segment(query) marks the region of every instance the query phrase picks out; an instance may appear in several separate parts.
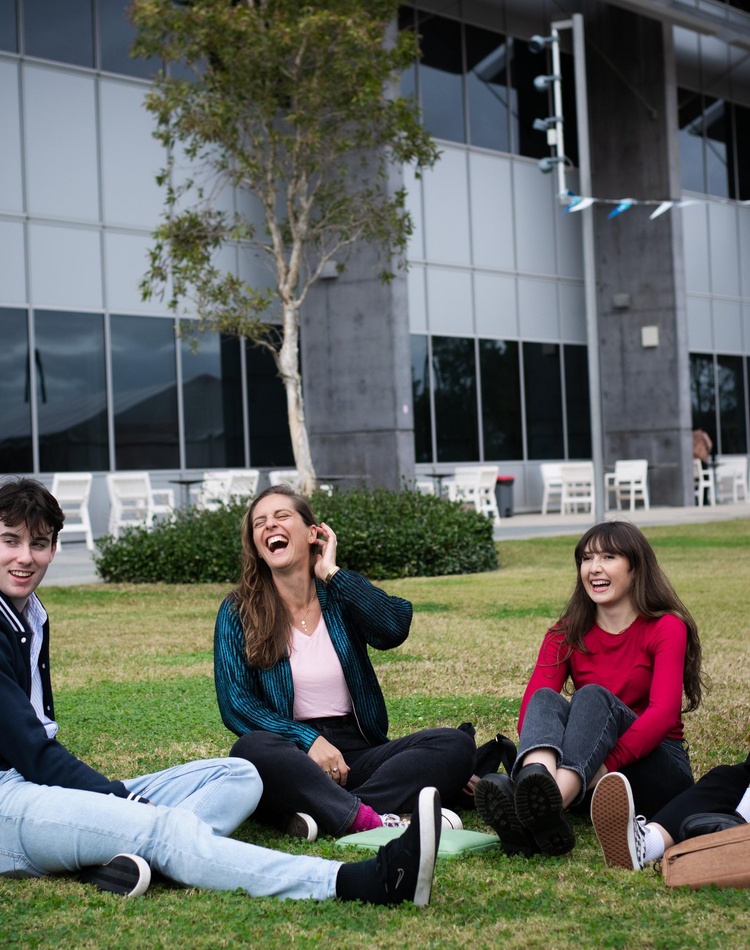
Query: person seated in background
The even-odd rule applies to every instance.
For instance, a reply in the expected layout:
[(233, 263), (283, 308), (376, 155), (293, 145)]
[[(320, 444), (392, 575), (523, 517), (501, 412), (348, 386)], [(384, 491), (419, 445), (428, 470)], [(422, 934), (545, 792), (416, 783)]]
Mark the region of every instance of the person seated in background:
[[(260, 806), (290, 834), (314, 841), (319, 829), (336, 836), (399, 823), (399, 813), (411, 810), (422, 787), (435, 786), (444, 801), (452, 801), (473, 776), (476, 749), (472, 736), (456, 728), (434, 728), (389, 741), (387, 710), (367, 649), (387, 650), (401, 645), (408, 636), (412, 617), (412, 605), (373, 586), (358, 573), (337, 567), (337, 536), (328, 524), (317, 524), (308, 501), (286, 485), (268, 488), (252, 501), (241, 526), (243, 558), (240, 584), (220, 605), (215, 628), (214, 667), (219, 708), (225, 725), (239, 736), (229, 755), (246, 759), (256, 766), (265, 787)], [(460, 817), (444, 808), (444, 827), (461, 828)]]
[[(33, 877), (65, 872), (80, 872), (82, 879), (112, 892), (138, 897), (149, 887), (152, 869), (185, 886), (219, 890), (243, 889), (252, 896), (359, 900), (379, 904), (412, 901), (423, 906), (429, 902), (440, 831), (440, 799), (435, 788), (421, 791), (408, 829), (368, 861), (346, 864), (311, 856), (294, 856), (226, 837), (253, 813), (262, 793), (262, 783), (254, 766), (242, 758), (205, 759), (125, 781), (109, 779), (70, 753), (57, 739), (49, 664), (49, 619), (36, 591), (54, 557), (64, 515), (52, 493), (34, 479), (19, 478), (0, 485), (0, 876)], [(101, 716), (109, 723), (112, 711), (106, 709)]]
[[(511, 775), (486, 775), (474, 788), (477, 812), (499, 834), (505, 853), (562, 855), (573, 849), (576, 840), (566, 810), (579, 804), (607, 772), (624, 771), (632, 784), (639, 810), (649, 816), (694, 782), (689, 757), (683, 743), (682, 700), (686, 697), (685, 711), (696, 709), (702, 698), (701, 649), (696, 623), (677, 595), (642, 532), (633, 523), (614, 521), (597, 524), (585, 533), (574, 550), (577, 578), (574, 592), (560, 619), (547, 633), (522, 701), (519, 721), (520, 743)], [(569, 700), (561, 693), (569, 678), (575, 690)]]
[(743, 764), (718, 766), (710, 770), (693, 786), (685, 790), (653, 815), (650, 821), (635, 813), (632, 791), (626, 776), (616, 772), (604, 776), (595, 788), (591, 803), (591, 817), (607, 866), (636, 870), (643, 869), (646, 863), (657, 860), (674, 844), (697, 835), (718, 832), (750, 821), (750, 754)]

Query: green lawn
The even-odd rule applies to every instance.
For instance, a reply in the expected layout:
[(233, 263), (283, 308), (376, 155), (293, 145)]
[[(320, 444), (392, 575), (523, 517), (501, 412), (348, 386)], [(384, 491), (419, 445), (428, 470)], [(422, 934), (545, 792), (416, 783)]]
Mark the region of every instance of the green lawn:
[[(750, 947), (750, 893), (742, 891), (669, 892), (652, 868), (638, 874), (605, 869), (589, 822), (575, 818), (578, 845), (571, 856), (558, 860), (507, 858), (499, 851), (439, 864), (430, 908), (378, 908), (349, 904), (254, 900), (241, 893), (187, 892), (175, 887), (153, 886), (144, 898), (127, 902), (68, 879), (0, 880), (0, 947), (218, 948), (249, 945), (311, 947), (656, 947)], [(220, 721), (213, 693), (211, 648), (214, 616), (226, 589), (218, 586), (100, 586), (44, 589), (41, 595), (52, 617), (54, 679), (61, 741), (110, 777), (121, 777), (228, 751), (232, 738)], [(410, 638), (398, 651), (373, 656), (388, 702), (393, 736), (428, 726), (474, 721), (480, 743), (500, 730), (513, 737), (520, 698), (544, 631), (562, 609), (574, 582), (573, 537), (500, 543), (501, 570), (489, 574), (387, 582), (386, 588), (414, 601), (415, 620)], [(750, 744), (750, 520), (696, 526), (651, 528), (646, 532), (676, 587), (698, 621), (713, 688), (701, 709), (685, 720), (696, 777), (714, 765), (744, 759)], [(295, 843), (252, 821), (238, 830), (237, 837), (299, 853), (339, 856), (329, 837), (312, 844)], [(474, 813), (464, 813), (466, 827), (486, 830)]]

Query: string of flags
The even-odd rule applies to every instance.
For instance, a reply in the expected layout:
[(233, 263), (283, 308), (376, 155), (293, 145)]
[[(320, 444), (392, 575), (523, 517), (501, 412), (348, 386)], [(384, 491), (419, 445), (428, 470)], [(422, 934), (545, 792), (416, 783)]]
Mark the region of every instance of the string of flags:
[[(618, 199), (602, 199), (594, 197), (587, 197), (576, 195), (573, 191), (569, 191), (559, 197), (564, 206), (563, 213), (570, 213), (579, 212), (595, 204), (607, 204), (615, 206), (607, 217), (611, 219), (627, 211), (634, 206), (656, 206), (654, 211), (649, 215), (649, 220), (654, 220), (671, 209), (685, 207), (698, 204), (706, 204), (710, 202), (697, 199), (679, 199), (675, 200), (622, 198)], [(740, 205), (750, 205), (750, 200), (735, 202)], [(729, 203), (720, 199), (711, 199), (720, 203)]]

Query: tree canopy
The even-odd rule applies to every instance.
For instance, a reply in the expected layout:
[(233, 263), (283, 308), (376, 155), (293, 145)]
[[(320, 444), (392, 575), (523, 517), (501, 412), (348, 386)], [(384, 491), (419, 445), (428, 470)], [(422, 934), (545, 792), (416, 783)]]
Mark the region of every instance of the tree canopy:
[[(204, 327), (244, 336), (271, 350), (286, 390), (292, 443), (305, 490), (313, 487), (314, 475), (305, 425), (299, 358), (299, 313), (309, 289), (326, 269), (344, 267), (347, 252), (360, 241), (381, 249), (381, 277), (388, 279), (394, 263), (400, 263), (412, 228), (398, 171), (405, 162), (424, 168), (435, 162), (438, 152), (421, 125), (415, 103), (397, 95), (397, 81), (415, 57), (414, 34), (400, 34), (395, 27), (398, 4), (392, 0), (198, 0), (177, 4), (170, 0), (135, 0), (132, 15), (139, 32), (135, 53), (162, 58), (166, 66), (147, 96), (147, 107), (157, 119), (157, 134), (170, 159), (160, 178), (166, 190), (164, 219), (156, 232), (144, 293), (168, 292), (175, 311), (189, 301)], [(240, 248), (266, 264), (271, 277), (259, 280), (258, 269), (224, 267), (220, 252), (228, 246)], [(231, 211), (221, 199), (229, 186), (237, 197)], [(184, 155), (189, 172), (180, 167)]]

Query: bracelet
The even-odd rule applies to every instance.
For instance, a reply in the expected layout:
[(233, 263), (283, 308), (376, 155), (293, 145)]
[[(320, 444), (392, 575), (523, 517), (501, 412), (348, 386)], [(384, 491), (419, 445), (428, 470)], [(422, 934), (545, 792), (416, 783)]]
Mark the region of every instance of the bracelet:
[(340, 570), (337, 566), (330, 569), (323, 581), (324, 585), (328, 585), (332, 577)]

